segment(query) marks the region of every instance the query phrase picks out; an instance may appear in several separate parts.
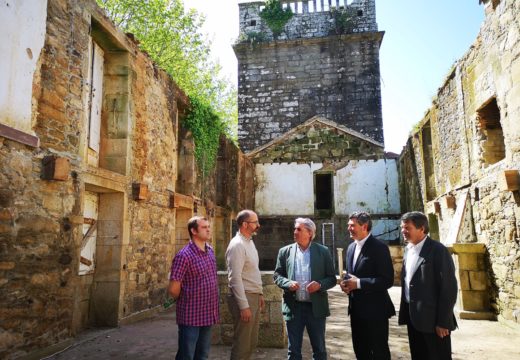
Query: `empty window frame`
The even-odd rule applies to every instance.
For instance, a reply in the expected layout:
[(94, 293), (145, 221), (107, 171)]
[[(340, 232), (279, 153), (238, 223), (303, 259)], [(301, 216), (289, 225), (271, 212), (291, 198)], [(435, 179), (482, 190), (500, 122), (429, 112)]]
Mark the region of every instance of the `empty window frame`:
[(477, 111), (477, 119), (481, 135), (481, 153), (484, 164), (489, 165), (496, 163), (505, 158), (505, 147), (503, 131), (500, 120), (500, 111), (497, 104), (496, 98), (492, 98), (483, 106)]

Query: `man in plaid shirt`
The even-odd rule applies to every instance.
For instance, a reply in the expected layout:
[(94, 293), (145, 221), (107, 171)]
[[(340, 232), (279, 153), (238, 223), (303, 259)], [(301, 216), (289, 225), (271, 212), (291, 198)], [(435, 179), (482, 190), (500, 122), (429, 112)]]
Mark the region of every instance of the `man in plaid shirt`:
[(213, 249), (207, 242), (210, 238), (210, 225), (206, 218), (199, 216), (194, 216), (188, 222), (188, 230), (190, 237), (190, 241), (173, 259), (170, 276), (169, 293), (177, 301), (176, 308), (176, 318), (178, 326), (178, 349), (175, 360), (203, 360), (208, 359), (211, 342), (211, 326), (219, 322), (219, 304), (216, 259)]

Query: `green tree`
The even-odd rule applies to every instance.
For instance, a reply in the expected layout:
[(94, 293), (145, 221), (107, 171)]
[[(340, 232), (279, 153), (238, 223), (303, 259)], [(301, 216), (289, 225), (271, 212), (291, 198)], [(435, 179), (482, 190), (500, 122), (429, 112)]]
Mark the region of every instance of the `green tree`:
[[(210, 60), (210, 42), (200, 31), (205, 19), (193, 9), (185, 10), (182, 0), (97, 0), (98, 4), (105, 9), (116, 25), (126, 32), (131, 33), (138, 39), (140, 48), (149, 54), (152, 59), (163, 69), (170, 74), (176, 82), (190, 98), (192, 105), (192, 111), (199, 116), (211, 116), (211, 123), (220, 122), (217, 135), (213, 129), (190, 129), (194, 135), (197, 148), (206, 148), (204, 141), (208, 141), (208, 133), (217, 138), (223, 131), (232, 139), (236, 138), (237, 111), (236, 94), (236, 88), (228, 81), (222, 77), (220, 64)], [(204, 164), (198, 163), (202, 170), (213, 164), (215, 159), (206, 159)], [(203, 118), (198, 121), (192, 121), (186, 123), (195, 126), (206, 123)]]

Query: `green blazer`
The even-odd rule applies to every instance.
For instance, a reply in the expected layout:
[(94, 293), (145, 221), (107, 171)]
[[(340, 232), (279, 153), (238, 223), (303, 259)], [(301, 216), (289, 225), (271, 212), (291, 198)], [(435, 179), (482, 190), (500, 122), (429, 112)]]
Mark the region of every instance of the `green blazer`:
[[(314, 317), (326, 317), (330, 315), (327, 290), (335, 286), (337, 282), (332, 258), (328, 248), (317, 243), (311, 242), (310, 253), (311, 281), (316, 281), (320, 283), (321, 287), (320, 291), (311, 294), (312, 309)], [(279, 250), (275, 271), (273, 276), (275, 284), (284, 290), (283, 298), (282, 311), (285, 320), (292, 320), (295, 301), (295, 292), (289, 291), (289, 285), (294, 279), (294, 267), (296, 255), (297, 244), (295, 243), (284, 247)]]

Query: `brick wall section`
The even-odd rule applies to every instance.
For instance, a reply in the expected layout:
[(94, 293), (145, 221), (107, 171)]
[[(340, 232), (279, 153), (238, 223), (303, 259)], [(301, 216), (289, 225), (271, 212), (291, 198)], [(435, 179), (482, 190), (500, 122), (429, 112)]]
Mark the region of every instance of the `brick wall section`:
[[(513, 0), (502, 0), (494, 10), (490, 2), (485, 7), (486, 17), (477, 40), (464, 56), (458, 61), (441, 87), (433, 104), (410, 138), (400, 160), (402, 188), (408, 190), (407, 184), (420, 183), (420, 190), (406, 201), (403, 211), (416, 210), (422, 208), (438, 220), (441, 241), (450, 240), (466, 192), (469, 199), (462, 217), (461, 231), (456, 239), (460, 242), (485, 244), (484, 261), (486, 265), (487, 281), (479, 280), (479, 289), (489, 297), (484, 303), (490, 304), (490, 309), (502, 320), (520, 323), (520, 263), (516, 260), (520, 255), (520, 212), (518, 192), (500, 190), (499, 181), (505, 169), (520, 170), (520, 128), (517, 123), (520, 116), (520, 36), (520, 4)], [(500, 121), (506, 150), (504, 159), (492, 165), (486, 163), (482, 145), (487, 139), (477, 119), (477, 111), (488, 103), (495, 97), (500, 113)], [(434, 163), (436, 198), (427, 200), (423, 159), (433, 155)], [(424, 154), (421, 131), (426, 122), (432, 127), (432, 154)], [(457, 201), (456, 208), (447, 208), (446, 196), (454, 196)], [(482, 291), (482, 283), (486, 283), (487, 289)]]
[[(364, 134), (379, 142), (383, 142), (380, 88), (379, 49), (383, 36), (383, 32), (377, 32), (377, 27), (369, 26), (355, 33), (342, 35), (318, 33), (311, 34), (298, 30), (288, 37), (254, 44), (238, 43), (233, 47), (238, 58), (239, 94), (238, 100), (239, 112), (239, 142), (242, 150), (249, 151), (277, 137), (315, 115), (319, 115)], [(286, 27), (290, 29), (307, 23), (297, 14)], [(311, 18), (322, 18), (324, 13), (303, 14)]]

